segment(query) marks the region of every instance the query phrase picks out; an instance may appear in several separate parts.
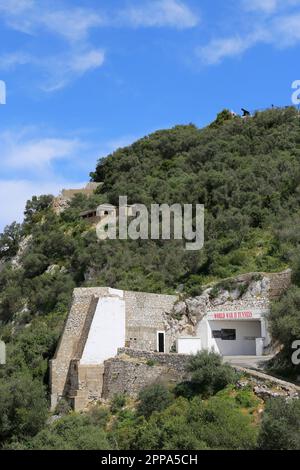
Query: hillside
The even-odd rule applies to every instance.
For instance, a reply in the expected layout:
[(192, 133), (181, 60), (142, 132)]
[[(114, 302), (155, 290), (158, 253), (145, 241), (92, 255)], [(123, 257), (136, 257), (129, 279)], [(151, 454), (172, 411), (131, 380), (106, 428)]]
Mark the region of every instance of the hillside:
[[(248, 272), (277, 272), (297, 263), (300, 239), (299, 203), (300, 199), (300, 125), (297, 111), (293, 108), (267, 110), (248, 119), (234, 118), (224, 113), (210, 126), (200, 130), (191, 124), (156, 132), (101, 160), (90, 178), (96, 182), (104, 182), (95, 195), (88, 199), (79, 195), (74, 198), (68, 208), (58, 216), (52, 209), (52, 196), (33, 197), (26, 205), (24, 224), (8, 226), (0, 237), (0, 337), (8, 344), (8, 365), (0, 369), (0, 442), (34, 435), (42, 428), (47, 411), (48, 361), (53, 355), (67, 312), (72, 290), (77, 286), (108, 286), (122, 289), (153, 292), (172, 293), (178, 290), (191, 296), (199, 294), (205, 284)], [(127, 195), (129, 204), (174, 203), (205, 204), (205, 247), (201, 251), (187, 252), (180, 241), (97, 241), (95, 230), (79, 219), (79, 213), (103, 202), (117, 204), (119, 195)], [(298, 334), (298, 322), (293, 334)]]

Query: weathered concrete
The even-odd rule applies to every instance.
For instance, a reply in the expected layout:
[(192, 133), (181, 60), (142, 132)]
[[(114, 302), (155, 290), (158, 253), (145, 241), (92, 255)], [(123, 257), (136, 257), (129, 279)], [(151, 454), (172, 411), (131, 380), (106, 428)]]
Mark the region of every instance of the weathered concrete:
[[(89, 401), (111, 396), (121, 391), (136, 395), (143, 386), (169, 376), (171, 381), (181, 380), (185, 373), (182, 365), (185, 361), (181, 355), (167, 354), (174, 350), (176, 339), (183, 336), (198, 336), (198, 328), (202, 319), (216, 312), (248, 309), (267, 311), (271, 300), (278, 297), (291, 283), (291, 271), (285, 271), (284, 273), (270, 274), (249, 274), (237, 277), (232, 287), (222, 287), (216, 291), (212, 286), (205, 289), (202, 295), (191, 299), (179, 299), (178, 296), (120, 291), (106, 287), (87, 288), (75, 289), (70, 313), (54, 358), (50, 365), (51, 397), (51, 407), (55, 407), (58, 400), (62, 397), (72, 398), (76, 410), (84, 408)], [(88, 356), (82, 361), (83, 353), (89, 337), (99, 299), (106, 299), (123, 298), (125, 305), (125, 344), (126, 350), (114, 359), (107, 358), (104, 364), (89, 363)], [(151, 355), (158, 350), (158, 332), (164, 332), (165, 354), (147, 358), (147, 353)], [(95, 340), (93, 345), (97, 347)]]
[(127, 394), (135, 398), (144, 387), (156, 383), (175, 384), (187, 379), (186, 365), (190, 357), (189, 355), (171, 354), (156, 353), (144, 351), (138, 351), (125, 348), (119, 350), (117, 357), (105, 361), (104, 366), (103, 388), (102, 397), (105, 399), (110, 399), (116, 394)]
[[(99, 298), (119, 298), (120, 291), (104, 287), (99, 288), (75, 289), (73, 295), (72, 306), (59, 344), (54, 358), (50, 363), (51, 401), (51, 407), (54, 408), (61, 397), (76, 396), (72, 376), (75, 371), (72, 365), (72, 360), (80, 361), (88, 338)], [(164, 320), (166, 312), (170, 312), (177, 298), (176, 296), (121, 291), (125, 302), (125, 344), (131, 348), (152, 351), (157, 350), (157, 331), (164, 330)], [(170, 342), (166, 333), (166, 350), (169, 351)], [(101, 390), (98, 390), (98, 397), (101, 396)], [(89, 363), (83, 365), (89, 367)]]

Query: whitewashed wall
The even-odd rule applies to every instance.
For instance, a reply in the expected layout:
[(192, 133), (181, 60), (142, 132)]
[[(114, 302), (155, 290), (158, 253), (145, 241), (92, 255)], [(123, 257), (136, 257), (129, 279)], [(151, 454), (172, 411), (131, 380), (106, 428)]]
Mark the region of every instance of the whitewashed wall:
[(117, 354), (117, 349), (125, 346), (125, 304), (122, 291), (112, 291), (110, 293), (118, 295), (116, 296), (100, 298), (96, 309), (88, 337), (80, 363), (87, 365), (101, 364), (106, 359), (113, 357)]
[(201, 339), (197, 337), (190, 337), (192, 338), (186, 337), (182, 337), (177, 339), (177, 352), (180, 354), (195, 354), (200, 351), (201, 351), (202, 348)]

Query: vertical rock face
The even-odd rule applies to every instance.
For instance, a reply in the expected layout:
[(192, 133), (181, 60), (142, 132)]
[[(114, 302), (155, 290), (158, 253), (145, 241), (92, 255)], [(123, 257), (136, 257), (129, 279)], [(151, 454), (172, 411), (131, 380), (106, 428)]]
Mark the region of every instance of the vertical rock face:
[(21, 240), (17, 254), (13, 257), (11, 261), (11, 265), (13, 269), (17, 269), (21, 268), (21, 260), (30, 244), (30, 243), (32, 239), (32, 235), (28, 235)]

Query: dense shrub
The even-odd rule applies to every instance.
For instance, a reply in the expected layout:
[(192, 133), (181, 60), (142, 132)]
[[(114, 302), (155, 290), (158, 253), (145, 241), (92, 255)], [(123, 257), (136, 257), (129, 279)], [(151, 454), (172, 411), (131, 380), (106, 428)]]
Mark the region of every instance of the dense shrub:
[(19, 438), (24, 438), (35, 435), (45, 424), (48, 413), (48, 405), (45, 396), (45, 391), (43, 386), (40, 381), (31, 379), (29, 372), (22, 372), (11, 375), (12, 376), (0, 381), (0, 441), (8, 440), (14, 437)]
[(268, 400), (262, 421), (261, 430), (259, 436), (259, 448), (266, 450), (300, 450), (300, 400), (292, 400), (288, 402), (286, 400), (279, 398)]
[(114, 414), (121, 410), (125, 405), (126, 403), (126, 396), (123, 394), (115, 394), (111, 402), (111, 406), (110, 408), (112, 413)]
[(28, 444), (24, 446), (29, 449), (56, 450), (109, 450), (110, 446), (105, 432), (102, 427), (92, 424), (88, 416), (80, 415), (72, 413), (56, 421), (49, 427), (41, 431), (35, 438), (28, 442)]
[(167, 407), (172, 401), (172, 395), (166, 386), (159, 384), (154, 384), (144, 388), (140, 393), (138, 398), (139, 400), (139, 404), (137, 410), (139, 415), (144, 415), (142, 416), (148, 417), (155, 411), (161, 411)]
[(280, 300), (273, 303), (269, 317), (270, 329), (274, 341), (283, 346), (283, 348), (277, 356), (271, 361), (270, 366), (285, 374), (298, 375), (300, 370), (299, 365), (293, 365), (292, 360), (292, 355), (294, 351), (292, 347), (294, 341), (300, 339), (300, 287), (292, 286), (289, 290), (284, 293)]
[(223, 389), (229, 384), (234, 384), (238, 379), (238, 375), (230, 365), (222, 363), (222, 357), (214, 352), (202, 351), (191, 357), (187, 367), (187, 369), (191, 374), (191, 380), (176, 387), (176, 394), (190, 397), (194, 395), (200, 395), (205, 398), (206, 398), (215, 394), (219, 391)]

